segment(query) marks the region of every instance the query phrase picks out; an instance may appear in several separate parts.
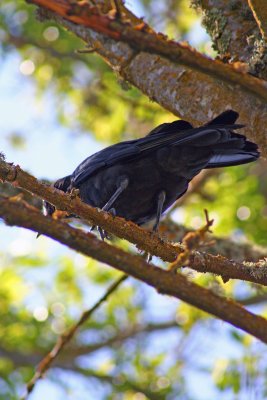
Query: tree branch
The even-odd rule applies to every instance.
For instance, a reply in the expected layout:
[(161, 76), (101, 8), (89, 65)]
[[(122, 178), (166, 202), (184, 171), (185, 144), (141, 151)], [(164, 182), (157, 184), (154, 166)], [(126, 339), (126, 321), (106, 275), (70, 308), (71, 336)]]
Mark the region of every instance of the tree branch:
[(101, 298), (97, 301), (93, 307), (83, 313), (77, 323), (72, 326), (69, 330), (59, 337), (55, 345), (51, 351), (43, 358), (37, 367), (34, 375), (27, 385), (27, 390), (26, 395), (22, 398), (26, 400), (28, 396), (33, 390), (36, 383), (45, 373), (50, 367), (52, 363), (58, 356), (63, 349), (71, 340), (78, 330), (91, 316), (110, 296), (120, 285), (124, 281), (127, 279), (128, 275), (123, 275), (112, 284)]
[(247, 1), (233, 0), (191, 0), (192, 5), (202, 10), (202, 22), (212, 39), (214, 48), (218, 51), (220, 58), (226, 61), (240, 61), (247, 64), (247, 67), (250, 73), (263, 79), (267, 80), (267, 48), (261, 38), (261, 34)]
[(241, 304), (245, 306), (253, 305), (265, 302), (267, 301), (267, 294), (266, 292), (264, 293), (260, 293), (252, 295), (248, 297), (241, 299), (236, 300)]
[(261, 32), (262, 36), (267, 43), (267, 4), (265, 0), (248, 0), (248, 3), (253, 13), (255, 19)]
[[(170, 329), (179, 329), (180, 327), (176, 321), (171, 321), (167, 322), (159, 323), (137, 324), (124, 330), (116, 332), (112, 337), (94, 344), (82, 345), (68, 345), (67, 351), (59, 354), (56, 360), (53, 361), (53, 366), (60, 368), (70, 364), (77, 357), (91, 354), (103, 348), (115, 346), (120, 344), (139, 335), (153, 333), (156, 331), (164, 331)], [(3, 347), (0, 347), (0, 357), (9, 358), (14, 364), (15, 368), (23, 366), (31, 366), (40, 362), (40, 360), (44, 355), (43, 349), (39, 353), (37, 348), (31, 353), (26, 354), (17, 349), (9, 350)]]
[(50, 217), (45, 217), (32, 207), (27, 206), (21, 201), (16, 201), (16, 199), (2, 199), (0, 202), (0, 215), (8, 225), (14, 225), (42, 233), (77, 251), (115, 268), (144, 282), (153, 287), (160, 293), (175, 297), (184, 301), (223, 320), (228, 322), (261, 340), (267, 344), (267, 320), (248, 311), (239, 304), (231, 300), (218, 296), (209, 290), (189, 281), (180, 273), (175, 274), (161, 269), (151, 264), (149, 264), (141, 257), (127, 253), (104, 242), (99, 240), (93, 235), (71, 227), (61, 221), (55, 220)]
[(252, 14), (246, 1), (240, 1), (236, 0), (232, 1), (226, 0), (191, 0), (192, 6), (200, 10), (202, 14), (202, 23), (211, 37), (214, 49), (218, 51), (219, 55), (223, 58), (230, 55), (233, 59), (248, 63), (251, 57), (251, 54), (253, 50), (253, 43), (247, 40), (247, 37), (253, 35), (254, 37), (259, 37), (260, 33)]
[[(228, 65), (207, 58), (185, 46), (167, 40), (161, 35), (156, 35), (145, 25), (145, 32), (135, 29), (128, 25), (112, 21), (106, 16), (105, 22), (101, 25), (102, 19), (95, 23), (96, 16), (92, 15), (82, 19), (82, 24), (88, 25), (97, 31), (89, 29), (82, 25), (78, 25), (66, 20), (66, 18), (73, 18), (64, 14), (64, 18), (49, 12), (48, 16), (75, 33), (93, 48), (125, 79), (137, 87), (152, 99), (170, 111), (179, 116), (184, 117), (194, 123), (202, 123), (216, 114), (227, 108), (239, 110), (242, 123), (247, 124), (246, 135), (257, 142), (261, 148), (263, 156), (267, 154), (267, 142), (265, 133), (261, 127), (267, 126), (267, 92), (265, 83)], [(42, 0), (42, 4), (51, 6), (51, 0)], [(76, 19), (76, 14), (75, 21), (80, 23), (81, 15)], [(189, 65), (189, 69), (180, 65)], [(89, 20), (94, 17), (93, 23)], [(115, 39), (110, 39), (107, 35)], [(195, 68), (194, 72), (191, 68)]]
[(175, 63), (181, 64), (218, 79), (224, 82), (239, 85), (242, 89), (251, 93), (261, 100), (267, 100), (267, 91), (265, 85), (260, 80), (238, 70), (233, 67), (211, 59), (194, 50), (188, 46), (169, 40), (161, 34), (157, 34), (151, 31), (148, 26), (143, 23), (142, 27), (133, 27), (127, 23), (118, 20), (114, 21), (113, 18), (98, 13), (95, 7), (88, 7), (87, 3), (80, 5), (74, 5), (66, 0), (30, 0), (31, 3), (41, 6), (63, 17), (69, 21), (85, 26), (98, 32), (106, 35), (112, 39), (125, 42), (139, 52), (144, 51), (164, 57)]
[[(145, 230), (131, 222), (119, 217), (115, 217), (108, 213), (90, 206), (82, 202), (77, 196), (74, 198), (70, 195), (49, 186), (42, 184), (34, 177), (24, 171), (18, 166), (14, 166), (0, 159), (0, 179), (8, 181), (14, 185), (19, 186), (55, 205), (57, 209), (76, 215), (93, 225), (101, 226), (105, 230), (120, 238), (128, 240), (139, 248), (168, 262), (173, 262), (184, 249), (180, 244), (172, 244), (164, 241), (156, 234)], [(217, 275), (221, 275), (224, 280), (233, 279), (240, 279), (264, 285), (267, 285), (267, 275), (266, 268), (260, 264), (246, 265), (229, 260), (221, 256), (214, 256), (210, 254), (197, 251), (191, 254), (188, 261), (188, 265), (191, 268), (201, 272), (210, 272)]]
[(61, 369), (67, 370), (74, 371), (85, 376), (89, 378), (95, 378), (103, 382), (109, 383), (110, 385), (115, 386), (116, 392), (121, 391), (119, 392), (124, 392), (129, 390), (141, 393), (145, 395), (147, 399), (152, 400), (166, 400), (166, 394), (156, 393), (149, 389), (149, 385), (145, 384), (138, 383), (128, 377), (124, 374), (119, 374), (118, 380), (116, 375), (109, 375), (94, 371), (94, 370), (75, 366), (71, 368), (66, 367)]
[[(209, 235), (207, 242), (203, 248), (205, 251), (215, 255), (219, 254), (231, 260), (241, 263), (243, 262), (243, 260), (256, 262), (260, 259), (267, 257), (267, 249), (256, 245), (250, 242), (242, 243), (235, 242), (227, 237), (223, 238), (211, 235)], [(165, 219), (162, 220), (159, 229), (160, 237), (164, 238), (166, 237), (168, 241), (175, 242), (181, 242), (185, 234), (193, 230), (181, 225), (173, 222), (167, 215)], [(42, 208), (42, 200), (38, 197), (18, 187), (13, 186), (8, 183), (0, 183), (0, 188), (1, 194), (7, 197), (17, 196), (23, 194), (23, 199), (27, 201), (31, 205), (41, 210)], [(178, 201), (179, 206), (184, 203), (183, 199), (182, 202)], [(189, 195), (182, 196), (187, 198), (191, 195), (190, 191)], [(197, 180), (195, 185), (199, 186), (199, 181)], [(211, 170), (206, 170), (210, 172)]]

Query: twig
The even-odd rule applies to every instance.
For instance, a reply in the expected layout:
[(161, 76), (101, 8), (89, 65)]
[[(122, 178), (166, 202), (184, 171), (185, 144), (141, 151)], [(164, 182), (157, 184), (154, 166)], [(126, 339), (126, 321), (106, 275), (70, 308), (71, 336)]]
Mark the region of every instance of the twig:
[(65, 223), (42, 215), (32, 207), (27, 207), (22, 201), (18, 202), (12, 201), (6, 199), (0, 200), (0, 216), (5, 219), (6, 224), (20, 226), (44, 234), (77, 251), (115, 268), (144, 282), (153, 287), (161, 294), (165, 294), (182, 300), (225, 321), (229, 322), (233, 325), (256, 337), (267, 344), (267, 320), (248, 311), (239, 304), (231, 300), (219, 296), (209, 290), (189, 281), (180, 273), (174, 274), (146, 262), (142, 257), (130, 254), (124, 251), (99, 240), (93, 235), (71, 227)]
[[(201, 250), (211, 254), (211, 255), (215, 256), (219, 254), (224, 257), (234, 262), (242, 263), (244, 260), (256, 262), (260, 259), (267, 258), (267, 248), (259, 246), (253, 243), (248, 241), (244, 242), (237, 242), (227, 237), (219, 237), (212, 235), (208, 235), (207, 238), (208, 239), (203, 246)], [(181, 242), (186, 233), (192, 231), (192, 229), (179, 224), (168, 218), (162, 220), (160, 225), (159, 234), (164, 237), (173, 242)]]
[(116, 17), (117, 19), (121, 19), (122, 18), (122, 14), (121, 12), (119, 0), (113, 0), (116, 13)]
[(248, 0), (249, 5), (253, 13), (255, 19), (258, 25), (262, 35), (266, 42), (267, 42), (267, 5), (266, 0)]
[[(22, 170), (19, 166), (15, 166), (0, 159), (0, 180), (5, 180), (16, 186), (19, 186), (55, 205), (59, 209), (78, 216), (91, 224), (98, 225), (108, 232), (120, 238), (126, 239), (148, 253), (162, 258), (164, 261), (173, 262), (184, 249), (179, 243), (174, 245), (161, 239), (158, 235), (145, 230), (131, 222), (119, 217), (114, 217), (108, 213), (92, 207), (82, 202), (76, 197), (72, 200), (70, 196), (52, 187), (40, 183), (36, 178)], [(223, 280), (234, 279), (239, 279), (264, 285), (267, 285), (267, 272), (260, 265), (248, 266), (228, 259), (222, 256), (214, 256), (210, 254), (196, 251), (190, 255), (189, 264), (191, 268), (201, 272), (210, 272), (222, 276)]]
[(97, 301), (93, 307), (83, 313), (77, 323), (72, 326), (69, 330), (59, 337), (55, 345), (51, 351), (44, 357), (37, 367), (34, 375), (27, 385), (27, 392), (25, 396), (23, 396), (21, 400), (26, 400), (33, 389), (38, 380), (42, 378), (46, 371), (48, 370), (52, 363), (63, 349), (71, 340), (78, 330), (80, 326), (86, 322), (92, 315), (110, 296), (120, 285), (124, 281), (127, 279), (128, 275), (123, 275), (112, 284), (101, 298)]
[(209, 219), (208, 211), (205, 209), (204, 211), (206, 220), (206, 224), (201, 228), (197, 230), (192, 232), (188, 232), (182, 240), (182, 244), (184, 248), (183, 252), (179, 254), (174, 262), (170, 264), (169, 269), (170, 271), (177, 272), (177, 269), (183, 266), (187, 265), (188, 262), (193, 251), (199, 248), (203, 243), (205, 236), (207, 232), (211, 232), (210, 228), (213, 224), (214, 220)]

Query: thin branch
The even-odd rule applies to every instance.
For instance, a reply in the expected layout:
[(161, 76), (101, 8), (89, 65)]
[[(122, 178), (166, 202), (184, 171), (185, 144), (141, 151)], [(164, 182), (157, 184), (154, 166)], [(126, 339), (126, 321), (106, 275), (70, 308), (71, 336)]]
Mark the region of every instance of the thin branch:
[(198, 249), (203, 243), (205, 239), (207, 233), (210, 232), (210, 228), (213, 224), (214, 220), (210, 220), (208, 214), (207, 210), (203, 210), (205, 211), (206, 222), (205, 226), (193, 232), (188, 232), (184, 237), (182, 243), (184, 250), (179, 254), (174, 262), (169, 266), (169, 270), (173, 271), (177, 271), (178, 268), (185, 266), (189, 262), (192, 251)]
[(115, 387), (116, 392), (124, 392), (128, 390), (143, 393), (147, 399), (152, 400), (166, 400), (166, 394), (162, 394), (159, 392), (154, 392), (149, 389), (149, 385), (145, 384), (141, 385), (141, 382), (136, 382), (131, 379), (124, 374), (119, 374), (118, 376), (114, 375), (109, 375), (98, 372), (91, 369), (82, 368), (77, 366), (72, 367), (74, 368), (63, 367), (64, 370), (69, 371), (74, 371), (85, 376), (89, 378), (93, 378), (97, 379), (102, 382), (106, 382)]
[(138, 324), (125, 329), (123, 331), (119, 331), (113, 336), (101, 342), (90, 345), (76, 347), (72, 348), (68, 348), (68, 352), (70, 352), (70, 354), (63, 355), (63, 360), (69, 360), (71, 356), (71, 358), (83, 355), (87, 355), (105, 347), (108, 347), (120, 344), (125, 341), (139, 335), (152, 333), (156, 331), (164, 331), (170, 329), (179, 329), (180, 327), (179, 323), (175, 321), (169, 321), (171, 322), (155, 323), (150, 323), (145, 325), (141, 324)]
[(117, 269), (155, 288), (159, 293), (171, 296), (184, 301), (225, 321), (226, 321), (252, 335), (267, 344), (267, 320), (248, 311), (239, 304), (231, 300), (219, 296), (207, 289), (187, 280), (186, 277), (179, 273), (175, 274), (162, 269), (152, 264), (148, 264), (142, 257), (130, 254), (109, 244), (99, 240), (93, 235), (71, 227), (65, 223), (42, 215), (32, 207), (27, 206), (21, 201), (6, 199), (0, 200), (0, 215), (8, 225), (13, 225), (39, 232), (62, 243), (79, 252)]
[(122, 14), (121, 7), (122, 2), (118, 0), (113, 0), (114, 6), (116, 13), (116, 18), (120, 19), (122, 18)]
[[(165, 261), (172, 262), (178, 257), (176, 256), (185, 250), (179, 243), (174, 245), (168, 242), (164, 241), (156, 234), (143, 229), (132, 222), (119, 217), (115, 217), (108, 213), (90, 206), (82, 202), (77, 196), (73, 198), (72, 196), (49, 186), (42, 184), (34, 177), (22, 170), (19, 166), (15, 166), (0, 159), (0, 180), (7, 181), (16, 186), (19, 186), (55, 205), (57, 209), (76, 215), (93, 225), (101, 226), (105, 230), (120, 238), (125, 239), (134, 244), (139, 248), (152, 255), (156, 255)], [(240, 279), (264, 285), (267, 285), (267, 272), (260, 262), (251, 266), (235, 262), (221, 256), (214, 256), (210, 254), (198, 251), (192, 253), (189, 258), (188, 266), (200, 272), (210, 272), (221, 276), (225, 281), (231, 279)]]
[[(139, 335), (153, 333), (156, 331), (165, 331), (169, 329), (179, 329), (180, 327), (178, 322), (174, 321), (169, 322), (141, 324), (137, 324), (126, 329), (117, 332), (112, 337), (94, 344), (80, 345), (68, 345), (67, 351), (60, 353), (56, 360), (55, 359), (52, 366), (61, 368), (72, 363), (76, 357), (85, 355), (87, 356), (103, 348), (115, 346), (121, 344), (129, 339), (132, 339)], [(27, 366), (39, 363), (40, 359), (44, 356), (44, 352), (39, 352), (36, 348), (33, 353), (26, 354), (18, 349), (8, 350), (4, 347), (0, 347), (0, 356), (10, 359), (12, 361), (16, 368), (23, 366)]]
[(26, 400), (33, 389), (38, 380), (43, 377), (44, 373), (48, 370), (52, 363), (58, 356), (65, 346), (70, 342), (73, 337), (77, 332), (81, 325), (85, 323), (92, 315), (110, 296), (119, 287), (121, 283), (127, 279), (128, 275), (123, 275), (112, 284), (101, 298), (97, 301), (93, 307), (83, 313), (77, 323), (73, 325), (70, 329), (58, 338), (57, 342), (53, 348), (43, 359), (39, 364), (33, 377), (27, 385), (27, 390), (26, 395), (21, 399)]
[(242, 304), (246, 306), (258, 304), (267, 302), (267, 294), (266, 292), (264, 293), (260, 293), (253, 295), (250, 296), (246, 298), (236, 300), (241, 304)]
[(249, 5), (253, 13), (255, 19), (258, 25), (261, 32), (262, 36), (267, 43), (267, 5), (266, 0), (248, 0)]

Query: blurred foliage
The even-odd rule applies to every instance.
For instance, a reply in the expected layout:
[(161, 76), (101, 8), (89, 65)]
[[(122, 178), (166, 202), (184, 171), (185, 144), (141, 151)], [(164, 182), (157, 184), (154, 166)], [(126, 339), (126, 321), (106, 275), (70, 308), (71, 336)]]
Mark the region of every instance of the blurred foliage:
[(220, 170), (203, 185), (200, 192), (191, 197), (187, 203), (186, 207), (186, 222), (196, 228), (203, 224), (203, 209), (206, 208), (211, 211), (210, 216), (216, 220), (214, 225), (216, 234), (222, 236), (232, 235), (234, 239), (241, 241), (247, 238), (258, 244), (266, 246), (267, 244), (266, 230), (267, 218), (267, 204), (266, 200), (267, 196), (266, 187), (267, 176), (266, 171), (266, 161), (262, 160), (255, 164), (237, 167), (233, 167)]
[[(90, 398), (127, 400), (166, 399), (196, 400), (205, 398), (238, 399), (267, 398), (266, 361), (262, 345), (243, 333), (210, 318), (205, 314), (185, 304), (160, 296), (144, 285), (131, 279), (126, 282), (83, 328), (46, 377), (53, 385), (62, 389), (64, 399)], [(2, 0), (0, 11), (0, 50), (1, 62), (14, 54), (19, 55), (21, 79), (29, 79), (34, 83), (36, 101), (40, 101), (48, 92), (56, 99), (58, 123), (69, 127), (76, 133), (93, 135), (97, 140), (109, 143), (142, 136), (159, 123), (172, 121), (175, 117), (120, 80), (97, 55), (77, 53), (85, 44), (51, 21), (38, 22), (34, 8), (21, 0)], [(79, 317), (82, 311), (92, 305), (106, 288), (119, 274), (113, 270), (60, 247), (51, 247), (51, 241), (41, 237), (37, 244), (32, 235), (26, 239), (31, 245), (30, 250), (24, 249), (20, 254), (20, 239), (12, 241), (0, 259), (0, 400), (17, 399), (23, 388), (23, 384), (32, 376), (33, 367), (52, 346), (58, 336)], [(181, 210), (183, 222), (196, 228), (203, 223), (203, 209), (207, 208), (215, 219), (215, 234), (232, 236), (237, 241), (247, 238), (256, 243), (267, 245), (266, 231), (267, 209), (266, 163), (260, 162), (253, 165), (224, 169), (215, 173), (198, 192), (191, 196)], [(199, 34), (200, 19), (190, 7), (188, 0), (159, 2), (148, 0), (133, 2), (125, 2), (134, 5), (153, 27), (178, 40), (190, 40)], [(190, 279), (219, 293), (229, 296), (248, 297), (260, 291), (256, 286), (241, 282), (222, 283), (218, 278), (186, 271)], [(11, 131), (7, 140), (22, 152), (28, 139), (17, 132)], [(210, 55), (210, 41), (206, 39), (196, 41), (198, 48)], [(173, 322), (171, 327), (161, 327), (168, 321)], [(261, 304), (256, 311), (267, 312)], [(192, 382), (196, 382), (197, 389), (193, 390)], [(119, 242), (126, 249), (128, 244)], [(137, 334), (136, 329), (144, 330)], [(123, 336), (132, 330), (128, 337)]]

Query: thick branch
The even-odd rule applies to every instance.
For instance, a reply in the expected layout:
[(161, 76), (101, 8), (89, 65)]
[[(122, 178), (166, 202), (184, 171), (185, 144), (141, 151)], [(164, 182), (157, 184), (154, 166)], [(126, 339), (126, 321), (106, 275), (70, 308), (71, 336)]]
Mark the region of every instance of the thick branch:
[(32, 0), (30, 2), (52, 11), (70, 21), (88, 27), (113, 39), (126, 42), (135, 50), (139, 52), (144, 51), (164, 57), (175, 63), (181, 64), (218, 79), (224, 82), (234, 85), (239, 85), (244, 90), (250, 92), (261, 100), (267, 100), (267, 91), (264, 82), (230, 66), (208, 58), (194, 50), (188, 46), (169, 40), (167, 40), (165, 36), (154, 33), (144, 24), (142, 28), (139, 27), (135, 28), (128, 24), (117, 21), (115, 23), (111, 17), (97, 14), (95, 8), (89, 8), (87, 3), (83, 6), (74, 6), (66, 0), (57, 1), (53, 0)]
[(21, 201), (2, 199), (0, 202), (0, 215), (8, 225), (14, 225), (23, 227), (46, 235), (73, 249), (97, 260), (113, 267), (144, 282), (153, 287), (160, 293), (175, 297), (184, 301), (223, 320), (228, 322), (263, 341), (267, 344), (267, 320), (248, 311), (236, 302), (221, 297), (208, 290), (188, 281), (182, 274), (174, 274), (147, 263), (142, 257), (132, 255), (99, 240), (93, 235), (71, 227), (64, 223), (44, 216), (34, 209), (25, 205)]
[(262, 35), (266, 42), (267, 42), (267, 4), (265, 0), (248, 0), (249, 5), (253, 13), (255, 19), (258, 25)]
[[(247, 125), (246, 132), (247, 136), (254, 140), (261, 146), (263, 156), (267, 154), (266, 137), (262, 127), (267, 125), (267, 107), (266, 103), (267, 95), (265, 83), (222, 63), (210, 60), (186, 47), (173, 42), (153, 33), (148, 28), (144, 33), (123, 24), (106, 21), (104, 25), (105, 30), (104, 34), (96, 32), (81, 25), (77, 25), (53, 14), (48, 14), (52, 17), (84, 40), (102, 56), (106, 59), (109, 64), (127, 80), (164, 107), (179, 116), (184, 117), (195, 123), (202, 123), (216, 114), (227, 108), (232, 108), (238, 110), (241, 116), (241, 122)], [(178, 65), (188, 65), (199, 70), (195, 71)], [(117, 42), (107, 37), (108, 35), (116, 37)], [(99, 23), (97, 31), (102, 29)], [(119, 42), (119, 40), (127, 42), (127, 44)], [(107, 25), (110, 30), (106, 32)], [(44, 1), (46, 7), (48, 2)]]
[(267, 80), (267, 47), (261, 38), (261, 34), (247, 1), (233, 0), (191, 0), (193, 5), (201, 9), (203, 16), (203, 24), (212, 38), (214, 48), (218, 51), (220, 57), (224, 60), (230, 60), (245, 62), (250, 73), (263, 79)]
[(242, 1), (236, 0), (232, 1), (226, 0), (191, 0), (191, 4), (202, 11), (202, 22), (208, 33), (210, 34), (214, 47), (222, 58), (229, 56), (236, 60), (249, 63), (253, 49), (253, 44), (247, 37), (253, 35), (254, 40), (260, 36), (259, 30), (247, 3), (246, 1)]
[[(8, 181), (14, 185), (19, 186), (55, 205), (57, 209), (65, 211), (78, 216), (92, 224), (101, 226), (102, 228), (120, 238), (125, 239), (135, 244), (141, 249), (153, 255), (160, 256), (163, 260), (171, 262), (183, 251), (183, 247), (178, 244), (174, 245), (163, 241), (160, 237), (153, 233), (143, 229), (131, 222), (118, 217), (114, 217), (108, 213), (92, 207), (80, 201), (78, 197), (72, 198), (71, 195), (66, 194), (54, 188), (42, 184), (35, 178), (18, 167), (7, 163), (2, 160), (0, 163), (0, 179)], [(210, 272), (222, 276), (224, 280), (233, 279), (240, 279), (264, 285), (267, 285), (267, 274), (266, 270), (259, 262), (259, 265), (247, 266), (227, 259), (221, 256), (214, 256), (207, 253), (194, 252), (189, 259), (188, 266), (202, 272)]]

